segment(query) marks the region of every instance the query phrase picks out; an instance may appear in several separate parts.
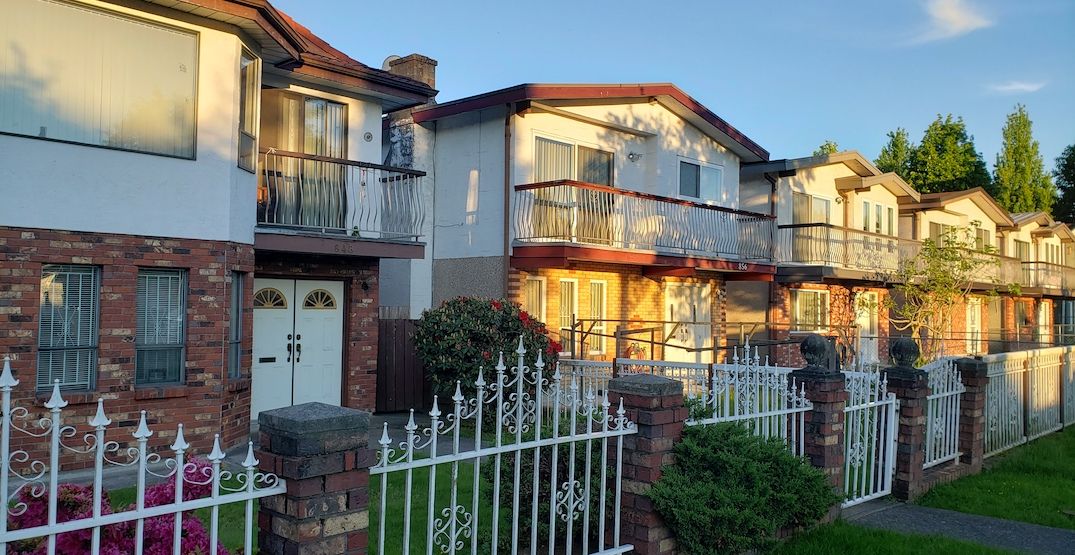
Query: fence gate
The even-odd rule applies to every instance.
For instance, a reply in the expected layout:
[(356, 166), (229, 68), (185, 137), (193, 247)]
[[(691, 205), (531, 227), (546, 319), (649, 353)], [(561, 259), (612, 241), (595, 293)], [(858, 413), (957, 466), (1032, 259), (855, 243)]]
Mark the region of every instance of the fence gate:
[(415, 320), (407, 319), (408, 314), (391, 309), (396, 307), (381, 307), (379, 319), (377, 365), (376, 400), (376, 411), (381, 412), (396, 412), (428, 407), (429, 385), (425, 375), (423, 365), (416, 353), (414, 342)]
[(849, 395), (845, 411), (845, 462), (844, 475), (846, 500), (841, 505), (847, 507), (890, 494), (895, 467), (896, 434), (898, 415), (898, 404), (895, 394), (887, 392), (887, 381), (883, 373), (866, 371), (844, 371), (845, 385)]
[(961, 454), (959, 450), (959, 424), (961, 395), (966, 391), (962, 381), (961, 374), (956, 367), (954, 357), (939, 360), (922, 367), (927, 373), (930, 394), (927, 399), (925, 457), (923, 467), (928, 468), (958, 458)]
[(627, 553), (634, 547), (620, 543), (620, 502), (623, 437), (638, 432), (621, 407), (611, 407), (607, 395), (598, 396), (592, 387), (581, 389), (578, 380), (564, 377), (558, 370), (547, 376), (540, 352), (532, 367), (526, 365), (525, 351), (520, 340), (515, 367), (507, 368), (502, 357), (493, 371), (478, 370), (475, 381), (458, 384), (445, 415), (434, 396), (427, 426), (419, 427), (412, 413), (401, 442), (389, 434), (387, 423), (380, 438), (376, 464), (371, 469), (371, 538), (375, 553), (512, 553)]

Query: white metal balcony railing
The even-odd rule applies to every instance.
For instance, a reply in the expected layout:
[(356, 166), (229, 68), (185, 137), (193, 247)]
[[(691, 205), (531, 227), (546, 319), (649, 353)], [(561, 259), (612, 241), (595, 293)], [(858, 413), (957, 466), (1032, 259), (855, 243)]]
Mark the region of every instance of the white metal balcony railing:
[(777, 239), (777, 262), (844, 267), (862, 270), (888, 271), (893, 272), (899, 269), (901, 261), (913, 258), (920, 250), (920, 242), (836, 226), (829, 224), (811, 223), (778, 226)]
[(1075, 287), (1075, 268), (1044, 262), (1022, 262), (1022, 284), (1026, 286), (1056, 289), (1065, 289)]
[(514, 196), (514, 239), (522, 243), (567, 243), (658, 251), (682, 255), (714, 256), (746, 260), (772, 260), (773, 216), (574, 181), (564, 180), (515, 186)]
[(258, 168), (258, 225), (385, 240), (416, 240), (420, 236), (424, 213), (420, 195), (424, 172), (361, 162), (269, 149), (260, 154)]

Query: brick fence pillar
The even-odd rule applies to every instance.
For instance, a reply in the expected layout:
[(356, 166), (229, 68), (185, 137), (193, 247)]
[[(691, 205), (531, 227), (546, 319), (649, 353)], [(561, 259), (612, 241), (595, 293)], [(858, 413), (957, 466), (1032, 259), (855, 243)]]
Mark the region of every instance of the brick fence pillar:
[[(681, 382), (663, 377), (646, 374), (635, 374), (614, 378), (609, 383), (610, 400), (614, 407), (622, 400), (627, 418), (636, 424), (638, 432), (624, 437), (623, 444), (621, 510), (621, 538), (612, 539), (634, 544), (634, 552), (643, 555), (664, 555), (676, 553), (675, 541), (671, 532), (657, 514), (647, 494), (654, 483), (661, 477), (663, 466), (673, 463), (672, 446), (681, 439), (688, 410), (684, 405), (683, 386)], [(610, 442), (611, 455), (615, 454), (613, 442)]]
[(826, 339), (816, 334), (806, 336), (799, 348), (806, 363), (806, 367), (794, 371), (790, 374), (797, 385), (802, 385), (813, 407), (805, 415), (805, 452), (811, 463), (826, 474), (834, 490), (840, 497), (844, 498), (845, 428), (845, 412), (848, 396), (842, 372), (833, 368), (831, 360), (834, 355)]
[(367, 554), (369, 515), (368, 467), (373, 463), (372, 451), (367, 449), (369, 413), (320, 403), (307, 403), (259, 413), (260, 443), (258, 454), (260, 471), (273, 473), (287, 481), (287, 493), (260, 499), (258, 546), (262, 554), (312, 555), (317, 554)]
[(927, 371), (913, 367), (920, 355), (920, 350), (914, 340), (905, 337), (894, 340), (889, 349), (895, 366), (885, 369), (889, 392), (895, 394), (899, 402), (895, 472), (893, 483), (893, 494), (897, 499), (910, 500), (925, 492), (927, 488), (924, 479), (924, 470), (927, 417), (927, 407), (929, 391)]
[(959, 435), (960, 462), (969, 467), (968, 473), (977, 473), (981, 470), (984, 459), (985, 439), (985, 411), (989, 381), (987, 364), (979, 359), (964, 358), (956, 362), (965, 390), (961, 397), (960, 406)]

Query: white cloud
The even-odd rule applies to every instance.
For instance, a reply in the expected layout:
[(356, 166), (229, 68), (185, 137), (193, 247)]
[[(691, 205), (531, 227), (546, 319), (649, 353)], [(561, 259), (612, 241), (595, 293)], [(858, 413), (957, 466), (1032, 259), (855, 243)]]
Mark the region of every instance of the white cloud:
[(926, 0), (926, 10), (929, 16), (929, 20), (925, 28), (914, 37), (912, 43), (921, 43), (954, 38), (983, 28), (992, 27), (996, 23), (984, 15), (967, 0)]
[(1033, 93), (1041, 89), (1047, 85), (1046, 81), (1033, 82), (1013, 80), (1001, 83), (992, 84), (988, 86), (989, 90), (997, 93), (1004, 94)]

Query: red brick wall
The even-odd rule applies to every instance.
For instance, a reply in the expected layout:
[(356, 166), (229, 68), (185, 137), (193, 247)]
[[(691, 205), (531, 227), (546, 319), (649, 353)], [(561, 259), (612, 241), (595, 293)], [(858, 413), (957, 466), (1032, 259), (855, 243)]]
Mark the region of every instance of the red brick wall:
[[(96, 388), (90, 392), (66, 392), (65, 420), (83, 430), (98, 398), (104, 398), (106, 411), (114, 423), (106, 438), (127, 446), (141, 409), (147, 411), (147, 419), (154, 432), (149, 444), (155, 449), (172, 443), (179, 423), (185, 424), (185, 436), (195, 452), (205, 453), (211, 448), (213, 435), (220, 432), (223, 444), (233, 445), (247, 436), (249, 425), (249, 379), (252, 327), (252, 296), (248, 285), (243, 304), (242, 378), (233, 381), (227, 378), (227, 355), (230, 319), (230, 284), (232, 271), (246, 272), (251, 280), (254, 260), (252, 245), (224, 242), (0, 227), (0, 355), (9, 354), (15, 358), (11, 366), (21, 383), (13, 394), (14, 403), (30, 410), (28, 423), (45, 414), (43, 403), (49, 392), (35, 392), (41, 269), (44, 264), (96, 265), (100, 270), (99, 317)], [(136, 286), (139, 268), (179, 268), (187, 271), (186, 353), (184, 385), (164, 387), (135, 385)], [(14, 437), (13, 446), (29, 449), (35, 459), (44, 455), (39, 443)], [(92, 459), (65, 454), (65, 467), (92, 465)]]
[[(773, 325), (772, 339), (790, 341), (789, 345), (772, 348), (771, 362), (777, 365), (797, 368), (805, 366), (805, 362), (802, 358), (797, 343), (804, 335), (789, 332), (794, 312), (791, 291), (797, 289), (824, 290), (829, 292), (829, 332), (824, 335), (838, 337), (841, 333), (841, 329), (855, 324), (855, 311), (852, 302), (853, 296), (860, 292), (876, 292), (878, 299), (878, 333), (881, 337), (878, 341), (878, 355), (881, 361), (887, 361), (889, 327), (889, 312), (885, 304), (889, 294), (888, 289), (832, 284), (774, 284), (771, 290), (770, 321)], [(854, 332), (850, 330), (842, 333), (847, 337), (854, 337)]]
[(344, 406), (372, 411), (375, 407), (378, 328), (378, 285), (379, 263), (377, 259), (268, 253), (259, 252), (256, 256), (255, 271), (258, 277), (274, 277), (343, 280), (347, 307), (344, 322), (344, 351), (343, 402)]

